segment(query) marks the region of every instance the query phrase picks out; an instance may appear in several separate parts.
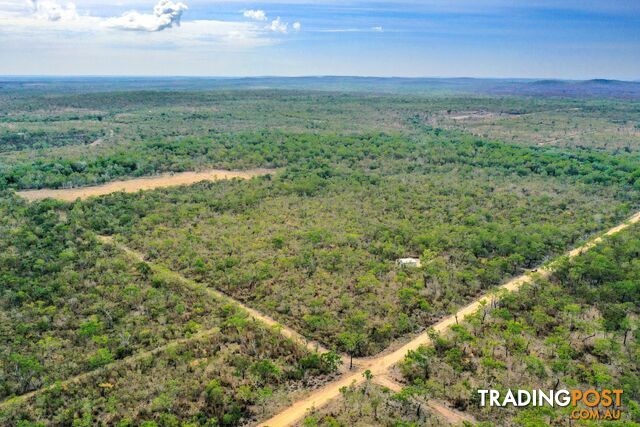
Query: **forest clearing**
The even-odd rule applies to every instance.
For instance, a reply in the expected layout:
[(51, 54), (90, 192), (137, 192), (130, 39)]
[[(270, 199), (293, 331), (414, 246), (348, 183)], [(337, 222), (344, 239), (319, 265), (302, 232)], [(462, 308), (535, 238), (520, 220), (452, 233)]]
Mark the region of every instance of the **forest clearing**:
[(249, 179), (253, 177), (277, 173), (272, 169), (257, 169), (238, 171), (218, 170), (212, 170), (193, 172), (194, 171), (181, 172), (111, 182), (99, 185), (73, 188), (57, 189), (44, 189), (21, 191), (16, 194), (30, 201), (41, 200), (49, 198), (71, 202), (77, 199), (84, 199), (119, 192), (132, 193), (144, 190), (193, 184), (203, 181), (212, 181), (234, 179)]

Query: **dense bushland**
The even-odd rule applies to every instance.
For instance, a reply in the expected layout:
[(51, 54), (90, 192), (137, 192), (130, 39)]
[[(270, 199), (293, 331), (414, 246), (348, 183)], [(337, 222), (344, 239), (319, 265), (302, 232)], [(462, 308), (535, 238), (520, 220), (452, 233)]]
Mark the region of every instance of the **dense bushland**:
[[(285, 159), (270, 166), (287, 166), (281, 173), (245, 182), (202, 183), (188, 188), (168, 189), (140, 194), (118, 194), (77, 204), (72, 208), (73, 217), (100, 232), (122, 234), (132, 246), (154, 259), (264, 310), (307, 335), (358, 355), (376, 353), (402, 334), (421, 329), (487, 288), (564, 250), (586, 236), (624, 218), (637, 198), (637, 169), (633, 158), (526, 148), (479, 141), (473, 138), (439, 135), (434, 131), (421, 140), (391, 135), (348, 137), (283, 136), (281, 141), (272, 135), (246, 152)], [(419, 270), (397, 268), (395, 259), (407, 256), (421, 257), (425, 266)], [(230, 150), (241, 150), (252, 139), (239, 140)]]
[(31, 161), (0, 166), (0, 185), (12, 188), (56, 188), (89, 185), (124, 177), (141, 176), (164, 172), (175, 172), (213, 167), (231, 169), (244, 169), (254, 167), (291, 167), (299, 169), (328, 169), (323, 173), (331, 173), (331, 168), (338, 166), (363, 171), (403, 171), (410, 172), (445, 164), (496, 168), (500, 172), (522, 176), (537, 175), (564, 177), (581, 182), (608, 185), (634, 186), (640, 179), (637, 156), (611, 156), (607, 154), (589, 151), (569, 152), (551, 148), (527, 148), (484, 141), (467, 135), (428, 128), (419, 136), (400, 134), (330, 135), (296, 134), (267, 132), (257, 133), (224, 134), (210, 138), (187, 138), (171, 141), (149, 141), (91, 157), (63, 158)]
[(79, 426), (112, 425), (126, 426), (209, 425), (231, 426), (254, 422), (271, 414), (290, 401), (292, 392), (316, 385), (318, 375), (330, 373), (335, 367), (335, 359), (327, 363), (326, 357), (311, 354), (253, 321), (249, 321), (228, 308), (228, 316), (219, 329), (145, 353), (128, 358), (119, 363), (95, 370), (78, 380), (70, 383), (58, 383), (38, 395), (19, 400), (0, 403), (0, 422), (4, 425), (72, 425)]
[[(99, 422), (111, 424), (128, 418), (133, 426), (145, 420), (212, 420), (228, 426), (268, 412), (259, 405), (277, 405), (286, 399), (286, 390), (302, 386), (315, 377), (332, 373), (337, 368), (335, 358), (310, 353), (247, 318), (233, 307), (212, 299), (206, 292), (186, 288), (171, 276), (97, 241), (95, 235), (75, 221), (64, 205), (52, 201), (30, 204), (4, 192), (0, 198), (0, 331), (0, 397), (4, 399), (47, 386), (55, 388), (13, 406), (2, 406), (0, 424), (12, 425), (23, 419), (61, 425), (94, 425)], [(68, 385), (64, 380), (87, 372), (88, 376)], [(172, 415), (175, 408), (180, 408), (179, 416)]]
[(638, 318), (640, 303), (640, 228), (636, 226), (608, 239), (590, 251), (574, 259), (561, 261), (551, 280), (540, 280), (516, 293), (504, 296), (495, 307), (489, 306), (453, 328), (451, 337), (435, 337), (435, 346), (410, 353), (399, 368), (406, 381), (418, 395), (449, 400), (452, 405), (470, 412), (492, 425), (567, 425), (570, 409), (530, 408), (480, 408), (477, 389), (495, 388), (500, 390), (513, 389), (623, 389), (623, 418), (630, 426), (640, 422), (640, 364), (638, 358), (640, 343)]
[(96, 132), (89, 132), (77, 129), (71, 129), (65, 132), (30, 131), (26, 129), (19, 130), (21, 131), (0, 133), (0, 152), (7, 151), (30, 150), (64, 146), (69, 145), (77, 145), (93, 143), (98, 140), (100, 134)]
[[(291, 397), (290, 392), (316, 384), (337, 368), (335, 355), (322, 357), (305, 351), (199, 291), (186, 289), (165, 273), (167, 267), (238, 298), (309, 336), (355, 356), (377, 353), (399, 336), (422, 329), (505, 279), (567, 250), (588, 236), (622, 220), (639, 206), (638, 105), (635, 101), (468, 96), (409, 96), (282, 91), (182, 92), (160, 91), (89, 93), (2, 90), (0, 96), (0, 397), (7, 398), (52, 384), (52, 389), (20, 401), (1, 403), (0, 424), (236, 425), (268, 416)], [(410, 354), (399, 370), (411, 388), (397, 396), (366, 383), (364, 388), (345, 388), (345, 411), (309, 418), (310, 425), (434, 422), (433, 418), (412, 408), (410, 394), (446, 399), (489, 423), (547, 424), (564, 414), (528, 412), (485, 413), (477, 407), (473, 388), (490, 384), (500, 387), (619, 385), (637, 402), (637, 242), (620, 237), (590, 254), (566, 263), (550, 283), (540, 283), (504, 300), (499, 307), (456, 327), (452, 338), (437, 337), (437, 347)], [(275, 167), (278, 173), (247, 181), (217, 182), (131, 194), (117, 194), (70, 204), (47, 201), (28, 204), (12, 194), (18, 189), (83, 186), (130, 177), (209, 168)], [(96, 240), (94, 233), (114, 235), (154, 263), (141, 263)], [(394, 261), (409, 256), (422, 258), (422, 268), (402, 268)], [(629, 403), (627, 419), (637, 420), (637, 404)], [(63, 380), (86, 372), (76, 383)]]

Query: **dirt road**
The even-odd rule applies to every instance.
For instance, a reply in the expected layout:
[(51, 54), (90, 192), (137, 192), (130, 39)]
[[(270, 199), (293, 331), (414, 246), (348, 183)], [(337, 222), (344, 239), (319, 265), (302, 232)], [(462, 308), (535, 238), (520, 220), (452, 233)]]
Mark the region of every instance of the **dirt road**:
[(148, 190), (157, 188), (193, 184), (202, 181), (208, 180), (212, 181), (236, 178), (247, 179), (276, 172), (272, 169), (253, 169), (241, 171), (212, 170), (197, 172), (186, 172), (125, 180), (111, 182), (100, 185), (67, 189), (51, 189), (27, 190), (16, 193), (26, 199), (32, 201), (52, 198), (67, 201), (73, 201), (90, 197), (104, 195), (120, 191), (129, 192), (136, 192), (140, 190)]
[[(423, 345), (430, 345), (431, 341), (427, 332), (423, 332), (407, 343), (386, 351), (382, 355), (372, 358), (358, 360), (358, 368), (317, 390), (308, 396), (296, 402), (291, 406), (270, 419), (258, 425), (262, 426), (279, 427), (290, 426), (301, 420), (309, 410), (323, 406), (340, 395), (340, 388), (354, 383), (359, 384), (365, 380), (362, 374), (368, 369), (375, 376), (386, 376), (387, 371), (396, 364), (401, 361), (409, 350), (414, 350)], [(481, 297), (464, 307), (454, 314), (443, 319), (431, 327), (439, 333), (447, 333), (450, 326), (454, 325), (458, 321), (462, 321), (466, 316), (474, 313), (485, 304), (489, 304), (494, 297), (493, 293)], [(497, 289), (508, 292), (513, 292), (520, 288), (523, 284), (531, 282), (536, 275), (544, 277), (548, 277), (552, 273), (553, 263), (550, 266), (529, 272), (512, 279)], [(601, 241), (603, 237), (597, 237), (566, 253), (567, 257), (574, 257), (588, 250)], [(612, 235), (640, 221), (640, 211), (625, 222), (607, 231), (604, 235)]]

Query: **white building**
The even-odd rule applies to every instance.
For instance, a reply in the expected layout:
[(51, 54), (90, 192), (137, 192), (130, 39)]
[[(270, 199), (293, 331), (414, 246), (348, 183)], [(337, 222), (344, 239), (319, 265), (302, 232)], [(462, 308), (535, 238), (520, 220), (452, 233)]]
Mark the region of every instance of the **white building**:
[(421, 262), (419, 258), (401, 258), (395, 261), (398, 266), (407, 267), (412, 267), (417, 268), (421, 267)]

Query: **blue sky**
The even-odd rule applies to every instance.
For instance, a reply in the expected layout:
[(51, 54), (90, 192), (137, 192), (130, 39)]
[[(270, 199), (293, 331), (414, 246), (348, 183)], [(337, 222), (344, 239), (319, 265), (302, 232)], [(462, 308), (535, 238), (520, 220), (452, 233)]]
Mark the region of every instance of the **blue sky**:
[(571, 78), (576, 79), (597, 78), (640, 79), (640, 1), (559, 1), (543, 0), (521, 1), (487, 0), (362, 1), (302, 0), (250, 2), (241, 1), (165, 0), (103, 1), (99, 0), (0, 0), (0, 75), (197, 75), (201, 76), (326, 75)]

